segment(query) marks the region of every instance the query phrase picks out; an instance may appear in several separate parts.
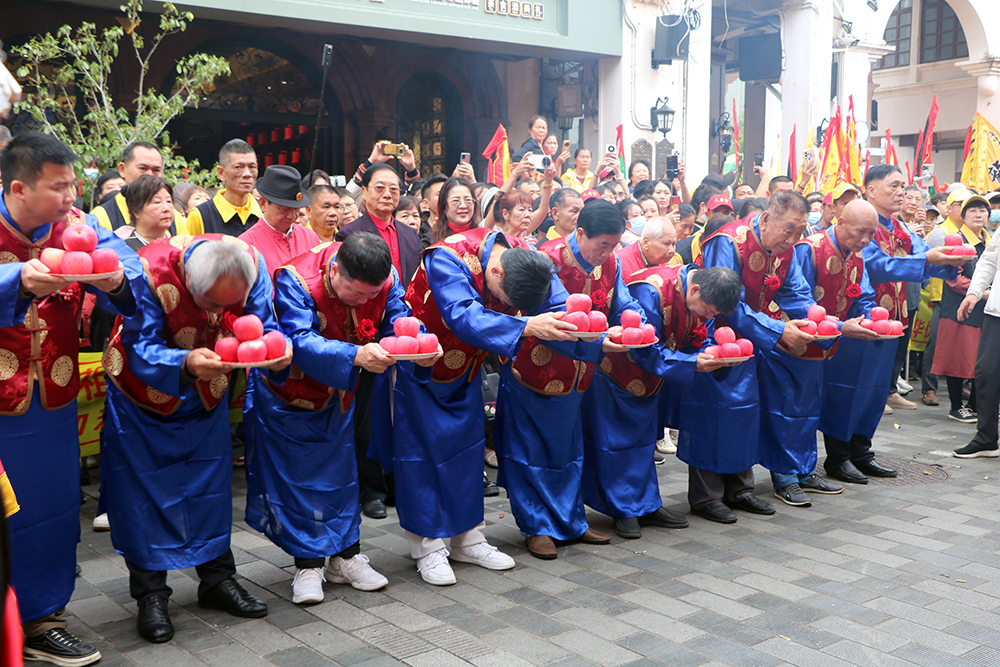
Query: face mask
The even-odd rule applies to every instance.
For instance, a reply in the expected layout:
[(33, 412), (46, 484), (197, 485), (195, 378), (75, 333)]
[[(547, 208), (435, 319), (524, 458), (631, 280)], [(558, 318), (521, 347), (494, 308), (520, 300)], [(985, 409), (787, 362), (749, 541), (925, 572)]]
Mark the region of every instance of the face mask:
[(810, 212), (808, 215), (808, 222), (809, 226), (813, 226), (820, 222), (822, 218), (822, 212)]
[(89, 179), (92, 180), (96, 178), (99, 170), (96, 168), (84, 168), (83, 171), (84, 176)]
[(989, 218), (989, 222), (994, 226), (1000, 225), (1000, 210), (991, 210)]
[(630, 223), (632, 233), (637, 235), (641, 234), (642, 229), (646, 223), (646, 217), (641, 215), (632, 219)]

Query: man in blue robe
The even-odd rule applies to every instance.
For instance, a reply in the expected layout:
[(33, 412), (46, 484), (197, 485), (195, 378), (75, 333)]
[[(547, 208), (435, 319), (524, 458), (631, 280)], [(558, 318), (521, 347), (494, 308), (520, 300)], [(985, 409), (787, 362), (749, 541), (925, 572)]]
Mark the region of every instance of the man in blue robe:
[[(275, 315), (295, 348), (290, 379), (280, 387), (264, 380), (256, 369), (251, 371), (245, 411), (247, 442), (247, 523), (295, 558), (296, 573), (292, 584), (294, 604), (323, 602), (322, 582), (348, 583), (358, 590), (377, 590), (389, 582), (369, 565), (368, 557), (360, 553), (360, 515), (358, 471), (354, 451), (354, 392), (362, 369), (383, 374), (394, 362), (374, 338), (391, 333), (393, 320), (409, 314), (400, 280), (392, 266), (389, 247), (381, 238), (366, 231), (350, 235), (345, 242), (318, 246), (278, 268), (275, 280)], [(416, 362), (431, 367), (439, 356)]]
[[(772, 506), (754, 495), (753, 465), (759, 462), (760, 414), (764, 391), (784, 391), (769, 387), (762, 391), (758, 373), (761, 360), (780, 343), (792, 347), (810, 342), (814, 337), (800, 331), (801, 320), (782, 322), (761, 311), (773, 298), (792, 303), (799, 299), (810, 299), (808, 286), (791, 260), (791, 248), (800, 238), (807, 224), (808, 206), (802, 196), (792, 192), (775, 192), (770, 199), (768, 209), (745, 223), (738, 221), (725, 226), (703, 243), (703, 266), (723, 266), (739, 273), (744, 287), (744, 297), (731, 315), (725, 316), (725, 323), (753, 343), (756, 353), (754, 357), (713, 377), (696, 377), (694, 386), (682, 390), (680, 418), (681, 441), (678, 446), (678, 457), (689, 464), (689, 502), (693, 512), (707, 519), (723, 523), (736, 522), (733, 507), (757, 514), (769, 515), (776, 512)], [(718, 318), (713, 322), (716, 329), (722, 326)]]
[[(533, 250), (514, 248), (503, 233), (479, 228), (452, 235), (423, 251), (423, 262), (408, 285), (406, 299), (415, 316), (439, 339), (444, 355), (435, 365), (431, 382), (415, 376), (413, 366), (399, 365), (394, 392), (393, 442), (380, 452), (384, 469), (395, 472), (398, 517), (423, 580), (437, 586), (457, 583), (449, 560), (470, 563), (493, 570), (513, 569), (515, 562), (486, 541), (482, 489), (482, 471), (485, 441), (485, 418), (479, 370), (487, 352), (513, 358), (529, 336), (574, 347), (579, 344), (565, 330), (574, 328), (553, 314), (563, 310), (567, 294), (545, 258)], [(450, 551), (444, 543), (450, 537)]]
[[(217, 235), (175, 237), (150, 243), (141, 249), (147, 283), (137, 316), (117, 323), (103, 362), (109, 378), (104, 453), (112, 543), (125, 560), (130, 573), (130, 593), (138, 602), (137, 632), (149, 642), (168, 642), (174, 634), (167, 610), (170, 591), (165, 571), (194, 567), (199, 574), (198, 602), (201, 607), (220, 609), (239, 617), (263, 617), (268, 608), (235, 581), (236, 568), (230, 542), (232, 525), (231, 440), (226, 399), (232, 367), (209, 347), (243, 315), (257, 315), (266, 331), (279, 329), (272, 311), (272, 283), (265, 263), (256, 251), (240, 240)], [(275, 382), (285, 381), (291, 349), (285, 357), (266, 363)]]
[[(137, 256), (119, 238), (100, 227), (96, 219), (73, 208), (77, 181), (73, 165), (78, 158), (70, 149), (50, 135), (26, 132), (13, 139), (0, 154), (3, 187), (0, 194), (0, 288), (5, 296), (0, 314), (0, 405), (2, 432), (0, 455), (12, 484), (16, 487), (21, 510), (9, 518), (11, 550), (10, 572), (24, 626), (26, 658), (63, 664), (86, 665), (101, 659), (100, 651), (68, 633), (62, 611), (73, 594), (79, 526), (79, 459), (77, 407), (79, 327), (83, 288), (96, 292), (102, 306), (132, 316), (143, 291), (142, 268)], [(58, 278), (38, 259), (40, 251), (62, 248), (62, 238), (73, 225), (85, 225), (93, 229), (100, 248), (112, 248), (124, 265), (110, 277), (87, 285)]]
[[(819, 428), (823, 433), (827, 456), (824, 466), (828, 475), (844, 482), (866, 484), (869, 476), (895, 477), (897, 472), (875, 460), (870, 441), (884, 412), (889, 377), (897, 348), (898, 340), (874, 341), (848, 339), (841, 342), (837, 355), (825, 363), (823, 386), (823, 402)], [(906, 317), (905, 304), (906, 282), (920, 283), (932, 277), (954, 279), (965, 257), (947, 255), (942, 248), (933, 248), (894, 217), (903, 207), (905, 180), (900, 169), (893, 165), (884, 164), (873, 167), (865, 173), (866, 200), (877, 210), (879, 225), (875, 237), (862, 252), (866, 271), (875, 291), (877, 305), (890, 311), (889, 318), (902, 320)]]

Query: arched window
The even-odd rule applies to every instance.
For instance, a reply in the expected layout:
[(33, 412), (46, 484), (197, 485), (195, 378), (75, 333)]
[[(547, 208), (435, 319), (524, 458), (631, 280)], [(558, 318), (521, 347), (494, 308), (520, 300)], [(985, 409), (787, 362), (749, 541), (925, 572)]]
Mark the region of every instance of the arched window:
[(920, 63), (926, 63), (968, 57), (968, 48), (964, 32), (954, 11), (945, 0), (922, 0), (921, 22)]
[(913, 0), (901, 0), (891, 14), (884, 33), (883, 38), (887, 45), (896, 47), (896, 51), (882, 57), (876, 65), (876, 69), (889, 68), (910, 65), (911, 38), (912, 34), (912, 10)]

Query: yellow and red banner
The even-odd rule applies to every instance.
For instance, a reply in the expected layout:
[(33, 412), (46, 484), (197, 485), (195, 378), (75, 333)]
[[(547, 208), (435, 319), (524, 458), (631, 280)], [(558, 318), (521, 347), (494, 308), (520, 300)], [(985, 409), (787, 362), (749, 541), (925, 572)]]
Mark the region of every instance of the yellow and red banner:
[(80, 457), (96, 455), (100, 452), (100, 435), (103, 423), (106, 396), (105, 375), (101, 360), (102, 354), (95, 352), (81, 352), (79, 356), (80, 390), (78, 396), (78, 416)]
[(499, 124), (497, 129), (489, 144), (483, 151), (482, 156), (488, 159), (487, 181), (501, 187), (509, 176), (511, 168), (507, 132), (503, 125)]
[(1000, 132), (977, 111), (969, 135), (967, 156), (962, 170), (961, 181), (966, 186), (974, 189), (979, 192), (987, 192), (1000, 186)]

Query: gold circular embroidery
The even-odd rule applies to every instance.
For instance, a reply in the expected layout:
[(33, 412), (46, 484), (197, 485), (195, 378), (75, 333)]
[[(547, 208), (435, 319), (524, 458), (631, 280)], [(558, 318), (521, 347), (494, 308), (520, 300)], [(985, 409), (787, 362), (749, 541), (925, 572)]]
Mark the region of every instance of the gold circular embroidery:
[(291, 404), (296, 407), (309, 410), (315, 410), (315, 404), (312, 402), (301, 398), (293, 400)]
[(807, 350), (807, 344), (803, 344), (790, 348), (789, 351), (792, 355), (797, 357), (801, 357), (805, 354)]
[(451, 244), (459, 242), (465, 238), (460, 234), (454, 234), (445, 238), (444, 241), (446, 243), (451, 243)]
[(551, 394), (555, 394), (562, 393), (566, 390), (563, 382), (559, 380), (552, 380), (545, 385), (544, 389), (544, 393)]
[(755, 273), (762, 271), (765, 267), (767, 262), (763, 253), (759, 251), (754, 251), (750, 256), (748, 260), (748, 265), (751, 271)]
[(825, 294), (825, 289), (821, 286), (817, 285), (814, 289), (814, 299), (818, 302), (824, 298)]
[(38, 324), (38, 328), (42, 330), (39, 333), (39, 342), (40, 346), (44, 342), (48, 335), (47, 322), (40, 317), (37, 318)]
[(295, 380), (300, 380), (304, 378), (304, 374), (302, 370), (297, 366), (293, 364), (290, 370), (290, 379)]
[(662, 314), (664, 325), (668, 324), (671, 320), (673, 313), (673, 308), (672, 304), (668, 304), (663, 307), (663, 314)]
[(842, 260), (838, 257), (834, 256), (830, 256), (826, 263), (826, 267), (828, 272), (836, 274), (841, 272), (843, 269), (843, 264)]
[(532, 350), (530, 356), (533, 363), (537, 366), (544, 366), (550, 363), (552, 359), (552, 351), (543, 345), (537, 345)]
[(183, 250), (185, 248), (185, 244), (186, 238), (178, 236), (176, 237), (172, 237), (169, 242), (171, 246), (177, 249)]
[(851, 268), (850, 276), (850, 280), (853, 284), (858, 282), (857, 280), (858, 268), (859, 267), (855, 266)]
[(784, 312), (782, 312), (779, 318), (781, 322), (782, 321), (785, 322), (789, 322), (790, 320), (789, 316)]
[(670, 333), (665, 342), (666, 347), (671, 350), (676, 350), (676, 339), (674, 333)]
[(169, 284), (165, 284), (158, 287), (156, 290), (157, 295), (163, 307), (164, 313), (169, 314), (175, 309), (179, 302), (180, 298), (179, 290), (176, 286)]
[(225, 395), (229, 387), (229, 379), (227, 375), (220, 375), (210, 381), (210, 393), (214, 398), (218, 399)]
[(779, 306), (773, 301), (771, 301), (768, 305), (768, 310), (773, 313), (777, 313), (779, 310)]
[(908, 306), (904, 300), (901, 304), (901, 314), (896, 314), (902, 319), (906, 319), (908, 316)]
[(75, 368), (74, 359), (67, 355), (56, 358), (51, 370), (51, 377), (54, 383), (61, 387), (67, 386), (72, 378)]
[(148, 399), (155, 404), (162, 404), (170, 401), (172, 397), (149, 386), (147, 386), (146, 394)]
[(3, 251), (5, 252), (0, 252), (0, 264), (15, 263), (19, 261), (16, 255), (7, 251)]
[(745, 225), (740, 227), (736, 231), (735, 238), (737, 243), (741, 244), (745, 243), (748, 237), (750, 227)]
[(194, 327), (184, 327), (177, 332), (173, 337), (174, 343), (181, 349), (190, 350), (194, 350), (195, 339), (197, 331)]
[(630, 393), (636, 396), (646, 396), (646, 388), (644, 383), (640, 380), (636, 379), (629, 382), (626, 388)]
[(483, 272), (480, 260), (476, 255), (469, 253), (465, 253), (461, 256), (462, 260), (469, 268), (474, 275), (478, 275)]
[(594, 280), (600, 280), (602, 276), (602, 267), (600, 266), (596, 266), (593, 271), (592, 274)]
[(466, 363), (466, 353), (460, 350), (450, 350), (445, 353), (443, 358), (446, 367), (453, 370), (462, 368)]
[(512, 368), (512, 373), (515, 378), (519, 380), (521, 380), (522, 377), (520, 373), (516, 368)]
[(104, 358), (104, 364), (105, 368), (112, 376), (119, 376), (123, 369), (124, 361), (121, 352), (115, 347), (109, 347), (106, 352)]
[(880, 306), (890, 311), (890, 317), (893, 310), (893, 301), (890, 295), (883, 295), (880, 300), (879, 303)]
[(846, 297), (838, 295), (837, 300), (837, 313), (845, 313), (848, 307)]
[(19, 366), (19, 360), (16, 354), (6, 349), (0, 349), (0, 381), (5, 381), (14, 376)]
[(15, 415), (20, 415), (26, 412), (28, 402), (28, 398), (23, 398), (18, 404), (15, 409)]
[(317, 312), (317, 316), (320, 332), (324, 331), (327, 327), (328, 323), (326, 316), (321, 312)]
[(897, 248), (893, 253), (894, 258), (895, 257), (903, 257), (907, 256), (907, 252), (902, 248)]
[(609, 355), (605, 355), (599, 366), (602, 371), (609, 374), (612, 372), (612, 365), (611, 360)]
[(657, 288), (662, 287), (664, 281), (662, 277), (655, 274), (648, 277), (647, 282)]

